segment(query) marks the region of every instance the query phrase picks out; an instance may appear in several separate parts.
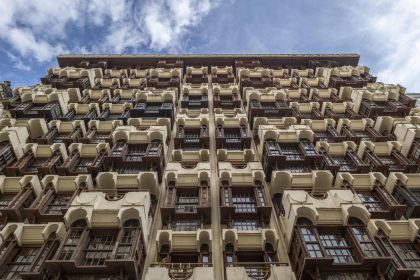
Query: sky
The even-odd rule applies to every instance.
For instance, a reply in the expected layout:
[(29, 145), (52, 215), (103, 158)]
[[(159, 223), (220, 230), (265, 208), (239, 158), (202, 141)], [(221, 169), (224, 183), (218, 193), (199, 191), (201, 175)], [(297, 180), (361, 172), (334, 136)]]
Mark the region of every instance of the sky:
[(248, 53), (252, 54), (311, 53), (358, 53), (361, 57), (359, 64), (368, 66), (380, 82), (400, 84), (407, 88), (407, 92), (420, 92), (420, 0), (243, 0), (90, 0), (0, 0), (0, 81), (12, 80), (12, 87), (39, 83), (41, 77), (46, 75), (48, 67), (57, 66), (56, 56), (60, 54), (80, 53), (109, 54), (148, 54), (152, 53), (167, 54), (219, 54)]

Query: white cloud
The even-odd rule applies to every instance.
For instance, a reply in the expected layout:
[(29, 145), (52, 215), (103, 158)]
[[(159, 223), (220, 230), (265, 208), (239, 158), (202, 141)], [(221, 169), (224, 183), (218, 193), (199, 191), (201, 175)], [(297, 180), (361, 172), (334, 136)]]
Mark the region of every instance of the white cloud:
[[(388, 0), (370, 1), (372, 2), (362, 1), (353, 11), (354, 16), (360, 20), (360, 26), (365, 27), (360, 31), (367, 34), (367, 42), (362, 43), (380, 58), (379, 64), (379, 69), (374, 69), (378, 76), (378, 80), (388, 83), (399, 83), (406, 87), (410, 91), (420, 91), (420, 1), (416, 0), (402, 0), (396, 1)], [(371, 11), (371, 13), (361, 13), (365, 10)]]
[[(35, 0), (31, 1), (21, 0), (0, 0), (0, 10), (3, 14), (0, 18), (0, 39), (8, 44), (11, 48), (8, 52), (23, 59), (32, 58), (39, 62), (51, 61), (58, 53), (81, 52), (113, 52), (120, 53), (129, 50), (138, 52), (145, 48), (150, 48), (154, 50), (183, 51), (183, 38), (191, 27), (196, 26), (212, 9), (218, 5), (220, 0), (146, 0), (138, 2), (131, 0), (116, 1), (112, 0), (94, 0), (90, 1), (78, 0), (69, 1), (65, 0)], [(94, 34), (96, 42), (85, 42), (86, 38), (80, 38), (74, 35), (75, 29), (70, 31), (71, 27), (82, 30), (95, 27), (101, 34)]]

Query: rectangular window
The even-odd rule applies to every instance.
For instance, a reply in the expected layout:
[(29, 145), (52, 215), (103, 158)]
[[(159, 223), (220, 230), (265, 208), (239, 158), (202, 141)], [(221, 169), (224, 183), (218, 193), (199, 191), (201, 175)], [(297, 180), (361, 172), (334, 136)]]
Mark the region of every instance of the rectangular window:
[(196, 213), (199, 204), (199, 200), (198, 189), (188, 189), (190, 190), (182, 189), (177, 189), (176, 204), (176, 212), (181, 213)]
[(20, 279), (20, 274), (24, 272), (28, 272), (36, 257), (40, 249), (38, 248), (19, 248), (18, 250), (11, 260), (5, 265), (4, 270), (1, 274), (1, 279)]
[(66, 240), (58, 258), (60, 260), (70, 260), (80, 241), (81, 236), (84, 230), (85, 229), (77, 228), (72, 228)]
[(69, 195), (61, 195), (55, 194), (48, 204), (46, 206), (44, 213), (47, 214), (61, 214), (61, 209), (65, 208), (68, 204), (70, 200), (71, 196)]
[(417, 273), (414, 275), (419, 276), (420, 276), (420, 252), (419, 248), (416, 248), (416, 246), (412, 244), (394, 244), (395, 249), (397, 253), (404, 262), (407, 268), (413, 268), (417, 269)]
[(352, 248), (346, 239), (344, 234), (340, 232), (325, 232), (320, 234), (320, 238), (322, 246), (323, 245), (328, 256), (332, 257), (335, 263), (354, 263), (353, 249)]
[(195, 231), (199, 229), (200, 227), (200, 221), (198, 220), (185, 220), (177, 219), (179, 220), (174, 220), (171, 225), (171, 228), (175, 231)]
[(358, 191), (357, 194), (363, 204), (367, 208), (369, 212), (379, 212), (386, 211), (386, 210), (383, 204), (379, 199), (373, 192), (369, 191)]
[(235, 212), (238, 213), (256, 213), (256, 206), (255, 195), (253, 189), (249, 190), (232, 190), (232, 199), (233, 207), (235, 207)]
[(351, 227), (352, 232), (355, 236), (361, 247), (366, 257), (379, 257), (380, 255), (375, 245), (366, 230), (364, 226), (362, 227)]
[(310, 227), (300, 227), (300, 233), (304, 241), (310, 257), (315, 258), (319, 258), (323, 257), (323, 254), (321, 250), (320, 245), (316, 236), (314, 228)]
[(261, 228), (261, 225), (259, 221), (257, 220), (234, 220), (233, 223), (233, 228), (239, 230), (257, 230)]
[(82, 265), (91, 266), (100, 266), (105, 264), (105, 260), (109, 259), (111, 255), (112, 251), (115, 246), (116, 234), (91, 233), (87, 247), (83, 251)]

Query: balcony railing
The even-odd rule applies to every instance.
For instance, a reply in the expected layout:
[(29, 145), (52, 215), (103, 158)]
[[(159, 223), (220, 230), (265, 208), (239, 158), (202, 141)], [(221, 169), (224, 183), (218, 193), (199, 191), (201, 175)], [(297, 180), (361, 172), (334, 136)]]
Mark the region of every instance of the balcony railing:
[[(288, 266), (288, 263), (274, 262), (239, 262), (229, 263), (230, 262), (226, 263), (226, 270), (230, 267), (244, 267), (247, 275), (250, 279), (257, 280), (265, 280), (270, 278), (272, 272), (272, 268), (275, 267), (284, 266)], [(227, 280), (231, 280), (230, 278)]]
[(61, 109), (59, 104), (55, 102), (47, 103), (49, 104), (27, 103), (21, 103), (13, 108), (9, 109), (11, 116), (15, 118), (43, 118), (47, 121), (55, 120), (59, 119), (62, 115)]

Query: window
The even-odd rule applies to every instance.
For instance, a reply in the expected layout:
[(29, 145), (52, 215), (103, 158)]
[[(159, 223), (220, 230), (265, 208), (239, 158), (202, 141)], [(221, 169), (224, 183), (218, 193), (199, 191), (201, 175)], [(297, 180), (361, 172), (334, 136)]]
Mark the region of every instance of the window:
[(14, 198), (16, 194), (0, 194), (0, 208), (7, 208), (9, 204)]
[(321, 243), (325, 249), (328, 256), (332, 257), (335, 263), (345, 263), (354, 262), (353, 249), (346, 239), (344, 233), (340, 232), (321, 232), (319, 235)]
[(235, 208), (235, 212), (238, 213), (255, 213), (256, 211), (256, 206), (255, 195), (253, 191), (254, 190), (232, 190), (232, 203)]
[(375, 194), (370, 191), (358, 191), (357, 193), (359, 198), (369, 211), (370, 212), (375, 212), (386, 211), (382, 203), (377, 197)]
[(417, 270), (416, 276), (420, 275), (420, 252), (418, 248), (416, 249), (415, 245), (411, 244), (394, 244), (395, 249), (397, 253), (404, 262), (407, 268), (416, 268)]
[(181, 213), (197, 213), (198, 203), (199, 205), (198, 189), (177, 189), (177, 193), (176, 212)]
[(200, 227), (200, 221), (198, 220), (189, 220), (177, 219), (179, 220), (174, 220), (171, 225), (172, 229), (176, 231), (195, 231), (199, 229)]
[(86, 248), (83, 250), (82, 265), (91, 266), (96, 266), (105, 265), (105, 260), (109, 259), (115, 244), (117, 233), (104, 233), (97, 231), (99, 232), (92, 232), (89, 238), (89, 240)]
[(69, 232), (61, 251), (58, 257), (59, 260), (69, 260), (71, 259), (73, 254), (80, 242), (81, 238), (82, 235), (85, 230), (86, 226), (86, 221), (82, 220), (77, 220), (79, 221), (74, 222), (70, 228)]
[(139, 225), (139, 221), (137, 220), (129, 220), (124, 223), (124, 224), (122, 228), (122, 232), (120, 236), (120, 239), (118, 243), (118, 247), (116, 255), (116, 259), (126, 259), (130, 257), (132, 244), (133, 245), (135, 243), (135, 239), (137, 235), (137, 233), (140, 234)]
[(300, 226), (300, 232), (302, 236), (309, 254), (309, 256), (315, 258), (319, 258), (323, 257), (323, 256), (320, 245), (317, 238), (315, 233), (315, 229), (312, 227), (304, 227)]
[(61, 209), (65, 209), (68, 204), (70, 200), (70, 196), (68, 195), (64, 195), (54, 194), (52, 198), (48, 204), (47, 205), (44, 212), (46, 214), (61, 214)]
[(260, 181), (256, 181), (255, 183), (256, 185), (256, 189), (257, 197), (259, 204), (259, 206), (263, 206), (262, 207), (266, 206), (265, 200), (263, 187)]
[(234, 220), (233, 223), (233, 228), (239, 230), (258, 230), (260, 227), (261, 229), (261, 223), (257, 220)]
[(364, 253), (367, 257), (379, 257), (380, 255), (374, 243), (368, 234), (365, 227), (363, 226), (352, 226), (351, 229)]
[(202, 244), (200, 248), (201, 260), (201, 261), (205, 266), (211, 262), (210, 258), (210, 254), (209, 247), (207, 244)]
[(20, 273), (28, 272), (34, 261), (40, 249), (38, 248), (19, 248), (16, 253), (10, 261), (5, 265), (4, 270), (1, 274), (1, 279), (20, 279)]

